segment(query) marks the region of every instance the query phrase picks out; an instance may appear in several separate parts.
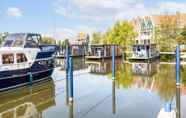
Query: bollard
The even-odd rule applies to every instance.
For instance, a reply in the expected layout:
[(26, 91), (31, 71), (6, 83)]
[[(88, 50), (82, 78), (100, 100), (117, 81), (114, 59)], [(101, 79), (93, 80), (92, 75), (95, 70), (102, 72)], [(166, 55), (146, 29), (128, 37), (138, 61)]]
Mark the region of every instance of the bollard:
[(112, 49), (112, 80), (115, 80), (115, 46), (113, 44)]
[(179, 86), (180, 84), (180, 47), (181, 46), (177, 45), (176, 50), (176, 85)]
[(29, 72), (29, 80), (31, 86), (33, 82), (33, 77), (31, 72)]
[(73, 59), (71, 54), (71, 50), (69, 50), (69, 56), (70, 54), (69, 59), (69, 65), (68, 74), (69, 88), (69, 102), (73, 102)]

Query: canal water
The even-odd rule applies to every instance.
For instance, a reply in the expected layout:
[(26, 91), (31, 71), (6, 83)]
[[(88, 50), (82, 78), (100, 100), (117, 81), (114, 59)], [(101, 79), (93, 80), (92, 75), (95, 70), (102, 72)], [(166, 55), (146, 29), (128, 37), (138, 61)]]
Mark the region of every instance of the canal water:
[(66, 83), (64, 67), (64, 60), (58, 60), (58, 65), (63, 64), (56, 68), (51, 78), (45, 81), (35, 84), (0, 93), (0, 117), (3, 118), (64, 118), (158, 118), (162, 111), (171, 112), (176, 112), (176, 118), (186, 118), (186, 113), (184, 112), (186, 109), (186, 66), (181, 66), (181, 75), (182, 87), (176, 87), (175, 74), (175, 65), (158, 62), (146, 63), (140, 63), (134, 62), (130, 63), (119, 60), (116, 61), (117, 66), (116, 77), (115, 81), (112, 80), (111, 65), (111, 60), (91, 61), (86, 61), (83, 59), (74, 59), (74, 103), (68, 103), (67, 98)]

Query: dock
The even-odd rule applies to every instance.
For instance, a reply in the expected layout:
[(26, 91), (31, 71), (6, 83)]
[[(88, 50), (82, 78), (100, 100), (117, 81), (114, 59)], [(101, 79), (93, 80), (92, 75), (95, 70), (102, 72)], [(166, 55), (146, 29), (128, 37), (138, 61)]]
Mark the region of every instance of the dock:
[(121, 49), (119, 45), (105, 44), (93, 44), (95, 45), (90, 45), (89, 53), (85, 58), (89, 60), (94, 60), (107, 59), (111, 59), (112, 57), (112, 51), (111, 47), (114, 46), (115, 46), (115, 51), (116, 57), (121, 57), (122, 53), (121, 54)]

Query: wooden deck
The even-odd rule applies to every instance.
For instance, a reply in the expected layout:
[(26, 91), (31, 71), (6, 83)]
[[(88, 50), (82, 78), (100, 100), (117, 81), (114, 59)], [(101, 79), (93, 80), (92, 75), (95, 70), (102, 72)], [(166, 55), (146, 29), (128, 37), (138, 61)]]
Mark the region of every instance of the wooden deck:
[[(85, 56), (85, 58), (89, 60), (93, 60), (106, 59), (111, 59), (113, 57), (111, 56)], [(121, 55), (117, 56), (116, 57), (116, 58), (121, 57)]]

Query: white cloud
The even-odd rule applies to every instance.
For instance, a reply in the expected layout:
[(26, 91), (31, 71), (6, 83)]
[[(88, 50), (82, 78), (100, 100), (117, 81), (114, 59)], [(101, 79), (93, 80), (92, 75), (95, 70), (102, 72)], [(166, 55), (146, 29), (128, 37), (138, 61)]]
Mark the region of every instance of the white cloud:
[(84, 26), (83, 21), (89, 21), (98, 26), (108, 22), (113, 24), (116, 20), (129, 19), (139, 16), (143, 16), (147, 15), (169, 13), (174, 13), (178, 11), (182, 12), (186, 12), (186, 2), (176, 2), (167, 0), (167, 1), (158, 0), (153, 3), (153, 1), (150, 6), (146, 6), (145, 0), (93, 0), (56, 0), (55, 4), (54, 5), (55, 11), (56, 13), (65, 17), (70, 18), (76, 20), (81, 20), (81, 26), (73, 26), (73, 29), (69, 28), (58, 28), (56, 35), (56, 37), (60, 37), (74, 39), (76, 36), (78, 32), (83, 31), (87, 32), (90, 34), (94, 31), (98, 31), (99, 27), (91, 26), (92, 27)]
[(159, 8), (161, 11), (170, 12), (175, 12), (179, 11), (182, 12), (186, 12), (186, 1), (185, 3), (181, 2), (175, 2), (169, 1), (171, 2), (163, 2), (159, 3)]
[(46, 36), (53, 37), (58, 40), (63, 40), (67, 38), (68, 39), (70, 39), (70, 41), (74, 41), (76, 38), (78, 33), (81, 32), (85, 32), (89, 34), (91, 34), (97, 30), (97, 28), (95, 27), (90, 27), (82, 25), (78, 26), (73, 27), (75, 28), (64, 27), (60, 27), (53, 29), (55, 28), (50, 28), (47, 32), (43, 33), (45, 37)]
[(6, 13), (8, 16), (19, 17), (23, 16), (23, 12), (18, 8), (14, 7), (9, 7), (6, 12)]
[(66, 17), (72, 18), (76, 18), (84, 20), (101, 21), (105, 21), (112, 20), (116, 18), (122, 13), (124, 13), (128, 15), (128, 12), (132, 12), (137, 14), (138, 13), (134, 12), (136, 9), (137, 8), (140, 6), (144, 7), (144, 5), (142, 3), (145, 1), (143, 0), (99, 0), (99, 2), (95, 0), (68, 0), (68, 2), (65, 2), (65, 0), (57, 0), (55, 4), (55, 12)]
[(145, 0), (98, 0), (100, 1), (94, 0), (57, 0), (55, 3), (55, 12), (59, 14), (73, 19), (77, 19), (95, 21), (111, 21), (121, 19), (127, 19), (132, 18), (138, 16), (161, 13), (166, 12), (174, 12), (178, 11), (182, 12), (186, 12), (186, 2), (163, 1), (158, 0), (154, 2), (155, 3), (149, 6), (145, 6)]

